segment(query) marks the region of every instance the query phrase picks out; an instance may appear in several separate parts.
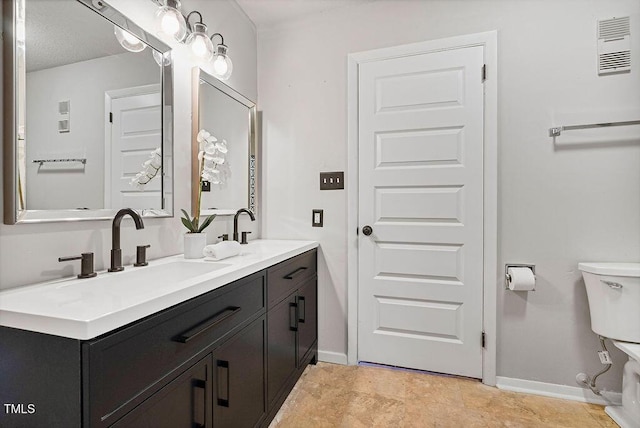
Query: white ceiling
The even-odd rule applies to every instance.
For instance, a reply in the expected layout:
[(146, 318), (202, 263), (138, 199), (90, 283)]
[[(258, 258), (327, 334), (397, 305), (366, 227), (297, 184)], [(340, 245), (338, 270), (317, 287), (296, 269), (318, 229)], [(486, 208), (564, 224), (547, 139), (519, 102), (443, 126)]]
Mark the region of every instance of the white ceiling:
[(113, 32), (114, 27), (107, 20), (83, 5), (74, 0), (59, 0), (53, 1), (27, 0), (25, 8), (27, 42), (25, 47), (27, 71), (34, 71), (125, 52), (116, 39)]
[(303, 17), (327, 11), (333, 9), (369, 2), (374, 0), (236, 0), (239, 5), (258, 28), (265, 27)]

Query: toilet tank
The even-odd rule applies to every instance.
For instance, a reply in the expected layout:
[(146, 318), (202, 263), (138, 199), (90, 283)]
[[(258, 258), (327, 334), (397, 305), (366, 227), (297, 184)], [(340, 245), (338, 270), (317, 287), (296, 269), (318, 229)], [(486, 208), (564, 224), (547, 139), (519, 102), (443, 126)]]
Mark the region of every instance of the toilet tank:
[(582, 272), (587, 292), (591, 318), (591, 329), (599, 335), (622, 341), (640, 343), (640, 263), (579, 263), (579, 268)]

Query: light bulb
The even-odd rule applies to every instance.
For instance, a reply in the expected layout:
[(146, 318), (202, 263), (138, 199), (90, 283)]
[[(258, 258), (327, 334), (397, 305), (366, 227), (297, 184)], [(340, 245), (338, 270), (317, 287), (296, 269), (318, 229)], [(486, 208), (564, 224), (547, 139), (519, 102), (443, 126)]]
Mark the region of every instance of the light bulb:
[(207, 35), (207, 28), (205, 24), (199, 23), (195, 23), (193, 32), (187, 37), (186, 44), (189, 46), (191, 54), (194, 60), (198, 62), (207, 62), (211, 60), (213, 56), (213, 44)]
[[(187, 30), (185, 18), (179, 10), (180, 6), (180, 2), (176, 0), (166, 0), (164, 5), (158, 8), (156, 15), (156, 20), (157, 32), (172, 37), (179, 42), (185, 38)], [(171, 5), (175, 5), (175, 7), (169, 6)]]
[(174, 35), (179, 32), (179, 22), (177, 18), (174, 14), (170, 13), (165, 13), (161, 19), (161, 27), (164, 32), (168, 34)]
[(227, 72), (228, 68), (227, 62), (225, 61), (224, 57), (220, 56), (216, 56), (216, 58), (213, 64), (214, 69), (216, 73), (216, 74), (221, 75), (225, 74)]
[(232, 75), (233, 65), (231, 60), (227, 54), (227, 46), (222, 44), (216, 46), (216, 54), (214, 58), (212, 66), (214, 75), (221, 80), (226, 80)]

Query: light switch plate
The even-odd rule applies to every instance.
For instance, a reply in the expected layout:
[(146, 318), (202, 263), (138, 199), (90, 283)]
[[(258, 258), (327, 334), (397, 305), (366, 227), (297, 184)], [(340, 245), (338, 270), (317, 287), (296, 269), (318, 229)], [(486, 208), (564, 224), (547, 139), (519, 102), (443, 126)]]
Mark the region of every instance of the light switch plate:
[(312, 226), (315, 227), (323, 227), (323, 210), (321, 209), (313, 209), (312, 214)]
[(344, 189), (344, 172), (340, 171), (341, 172), (320, 172), (320, 190), (335, 190)]

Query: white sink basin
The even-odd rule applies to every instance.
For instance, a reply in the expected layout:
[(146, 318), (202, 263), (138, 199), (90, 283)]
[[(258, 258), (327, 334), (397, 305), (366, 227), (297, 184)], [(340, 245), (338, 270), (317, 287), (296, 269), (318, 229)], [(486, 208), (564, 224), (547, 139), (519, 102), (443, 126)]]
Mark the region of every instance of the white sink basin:
[(20, 309), (26, 313), (36, 312), (53, 315), (67, 310), (72, 318), (79, 319), (90, 318), (96, 307), (107, 313), (116, 311), (124, 307), (134, 306), (151, 296), (163, 295), (176, 287), (189, 282), (200, 276), (231, 266), (230, 264), (213, 262), (173, 260), (165, 263), (143, 267), (127, 266), (124, 271), (114, 273), (102, 272), (96, 278), (67, 280), (43, 289), (36, 295), (27, 300), (21, 298), (20, 294), (27, 293), (27, 289), (3, 297), (3, 304), (12, 304), (15, 309)]

